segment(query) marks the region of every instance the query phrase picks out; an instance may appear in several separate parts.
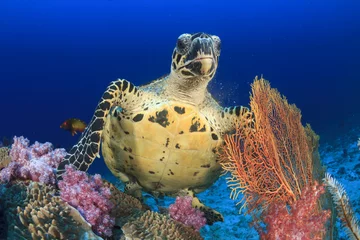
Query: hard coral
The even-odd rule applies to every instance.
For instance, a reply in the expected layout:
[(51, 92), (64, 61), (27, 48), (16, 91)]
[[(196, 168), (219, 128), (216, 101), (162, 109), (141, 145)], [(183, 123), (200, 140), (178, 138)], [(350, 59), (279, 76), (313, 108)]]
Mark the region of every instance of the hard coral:
[(60, 190), (60, 194), (61, 198), (72, 206), (78, 209), (79, 211), (92, 226), (93, 229), (101, 235), (108, 236), (112, 236), (112, 228), (115, 222), (114, 218), (109, 215), (114, 205), (110, 200), (111, 194), (110, 189), (104, 185), (100, 175), (98, 174), (90, 177), (84, 172), (75, 170), (71, 165), (67, 165), (65, 174), (63, 176), (63, 180), (59, 181), (58, 185)]
[(109, 182), (103, 179), (104, 186), (110, 189), (111, 195), (110, 200), (113, 204), (113, 207), (110, 213), (110, 216), (115, 218), (115, 222), (112, 233), (112, 239), (122, 239), (123, 233), (121, 229), (129, 220), (129, 219), (133, 219), (140, 216), (144, 211), (150, 209), (150, 207), (142, 203), (138, 199), (119, 190), (116, 186)]
[(52, 144), (47, 142), (47, 143), (42, 144), (36, 141), (33, 145), (29, 146), (29, 140), (21, 136), (22, 137), (14, 137), (14, 142), (11, 148), (10, 153), (11, 161), (9, 165), (0, 172), (0, 181), (7, 182), (16, 179), (26, 180), (30, 180), (44, 183), (49, 184), (55, 184), (55, 178), (54, 171), (57, 167), (60, 162), (66, 154), (65, 149), (57, 149), (53, 150)]
[(105, 180), (103, 180), (103, 186), (109, 188), (111, 193), (110, 201), (112, 202), (114, 206), (113, 207), (110, 215), (116, 218), (119, 218), (124, 219), (129, 216), (138, 211), (144, 211), (149, 209), (151, 208), (141, 203), (141, 201), (134, 197), (130, 195), (128, 195), (118, 189), (111, 183)]
[(165, 215), (150, 211), (147, 211), (140, 216), (130, 221), (123, 226), (122, 229), (126, 239), (139, 239), (150, 240), (154, 239), (179, 240), (199, 240), (203, 239), (198, 231), (196, 231), (192, 228), (174, 220)]
[(23, 181), (21, 182), (15, 182), (7, 189), (1, 202), (5, 210), (6, 220), (8, 226), (7, 233), (7, 239), (77, 239), (101, 239), (92, 232), (91, 227), (81, 216), (79, 212), (55, 195), (56, 189), (50, 185), (44, 185), (39, 183)]
[(192, 197), (188, 196), (184, 196), (186, 197), (178, 197), (176, 198), (176, 202), (174, 204), (170, 205), (169, 210), (170, 216), (174, 219), (185, 224), (186, 225), (191, 226), (198, 230), (206, 224), (206, 218), (204, 217), (204, 213), (199, 210), (192, 207)]

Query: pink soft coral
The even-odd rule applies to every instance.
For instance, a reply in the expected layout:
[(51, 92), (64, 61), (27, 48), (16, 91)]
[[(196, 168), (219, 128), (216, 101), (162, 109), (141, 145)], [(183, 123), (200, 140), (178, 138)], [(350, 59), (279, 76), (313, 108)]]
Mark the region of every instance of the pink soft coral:
[(94, 230), (101, 235), (108, 236), (112, 236), (112, 229), (115, 223), (115, 219), (110, 216), (110, 212), (113, 206), (112, 202), (110, 200), (111, 193), (109, 188), (105, 187), (99, 174), (90, 177), (84, 172), (75, 170), (71, 165), (67, 165), (65, 174), (63, 176), (63, 180), (59, 181), (58, 185), (60, 190), (60, 195), (63, 200), (79, 210), (79, 211), (92, 226)]
[(318, 210), (318, 199), (325, 191), (324, 187), (315, 182), (315, 185), (305, 188), (300, 199), (295, 202), (291, 206), (291, 212), (289, 212), (285, 204), (281, 203), (271, 205), (267, 214), (264, 218), (264, 221), (267, 225), (267, 233), (263, 233), (260, 229), (261, 239), (271, 240), (282, 239), (300, 239), (298, 240), (322, 239), (323, 235), (325, 232), (325, 224), (330, 216), (330, 210)]
[(186, 225), (191, 226), (198, 230), (206, 224), (206, 218), (204, 217), (204, 213), (199, 210), (192, 207), (192, 197), (188, 196), (184, 196), (186, 197), (177, 197), (175, 203), (169, 206), (169, 212), (171, 217), (176, 220), (185, 224)]
[(57, 149), (53, 150), (52, 144), (47, 142), (42, 144), (43, 143), (35, 142), (33, 145), (29, 146), (29, 140), (21, 136), (22, 137), (14, 137), (14, 142), (12, 145), (10, 153), (11, 161), (9, 165), (5, 168), (1, 170), (0, 175), (0, 181), (8, 182), (14, 179), (29, 180), (41, 182), (47, 184), (55, 184), (55, 176), (54, 171), (63, 158), (66, 154), (65, 149)]

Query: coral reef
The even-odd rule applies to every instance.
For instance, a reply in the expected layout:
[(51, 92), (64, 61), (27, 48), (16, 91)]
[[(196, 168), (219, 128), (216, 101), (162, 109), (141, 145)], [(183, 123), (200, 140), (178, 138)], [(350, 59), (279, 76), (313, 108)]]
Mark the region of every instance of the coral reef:
[(6, 147), (1, 147), (0, 150), (0, 170), (6, 167), (7, 167), (11, 160), (11, 157), (9, 155), (10, 149)]
[(110, 189), (111, 194), (110, 199), (113, 205), (113, 207), (110, 212), (111, 216), (116, 218), (117, 219), (121, 218), (122, 219), (126, 219), (126, 217), (132, 216), (132, 215), (137, 213), (139, 211), (145, 211), (150, 209), (150, 207), (145, 205), (136, 198), (132, 196), (126, 194), (118, 189), (111, 183), (105, 180), (103, 180), (103, 186)]
[[(24, 208), (26, 203), (24, 202), (27, 198), (27, 193), (26, 189), (29, 184), (28, 182), (14, 181), (11, 185), (6, 187), (2, 184), (0, 184), (1, 189), (0, 196), (0, 208), (2, 209), (4, 224), (5, 231), (3, 233), (7, 238), (9, 232), (10, 236), (14, 231), (14, 226), (17, 222), (18, 218), (17, 213), (17, 207)], [(21, 223), (20, 221), (20, 225), (22, 225)]]
[(169, 213), (171, 217), (172, 218), (188, 226), (191, 226), (198, 230), (206, 224), (206, 218), (204, 217), (204, 213), (199, 210), (192, 207), (192, 197), (190, 196), (186, 196), (182, 197), (178, 196), (175, 203), (169, 206)]
[[(232, 188), (231, 196), (234, 200), (242, 193), (244, 198), (239, 203), (243, 203), (241, 209), (247, 207), (248, 213), (252, 214), (254, 226), (261, 232), (262, 223), (266, 223), (270, 229), (266, 239), (276, 239), (280, 236), (290, 236), (294, 234), (292, 227), (297, 227), (299, 231), (312, 237), (322, 238), (325, 231), (315, 232), (300, 222), (298, 217), (309, 219), (316, 216), (318, 227), (323, 227), (331, 213), (323, 208), (327, 202), (328, 195), (322, 195), (321, 201), (317, 201), (320, 196), (313, 198), (308, 194), (308, 188), (317, 186), (316, 181), (321, 180), (324, 175), (325, 171), (321, 164), (318, 148), (319, 136), (311, 129), (310, 125), (303, 126), (301, 122), (301, 111), (294, 105), (288, 103), (287, 99), (276, 90), (270, 87), (270, 83), (262, 78), (256, 79), (252, 85), (252, 93), (250, 99), (250, 106), (255, 118), (254, 131), (244, 131), (239, 125), (234, 134), (225, 136), (225, 145), (219, 153), (224, 170), (229, 171), (232, 176), (228, 180), (228, 185)], [(312, 194), (320, 195), (321, 187), (316, 191)], [(287, 210), (294, 212), (286, 216)], [(314, 209), (314, 212), (304, 212), (304, 211)]]
[[(112, 184), (104, 180), (98, 175), (92, 176), (68, 166), (62, 180), (55, 185), (55, 179), (54, 170), (65, 154), (63, 149), (53, 149), (50, 143), (43, 144), (36, 142), (29, 147), (29, 140), (23, 137), (15, 137), (12, 148), (3, 150), (3, 156), (10, 158), (11, 162), (0, 172), (0, 220), (1, 238), (14, 239), (103, 239), (118, 239), (125, 237), (120, 228), (128, 229), (130, 225), (132, 230), (139, 221), (146, 221), (152, 232), (145, 231), (147, 236), (162, 236), (166, 239), (201, 239), (199, 233), (193, 229), (164, 215), (158, 215), (149, 211), (149, 207), (143, 204), (139, 200), (120, 191)], [(132, 232), (131, 234), (139, 235), (139, 233)], [(154, 220), (151, 216), (157, 216)]]
[(86, 221), (90, 223), (95, 231), (101, 235), (108, 236), (112, 236), (112, 230), (111, 230), (115, 223), (115, 219), (110, 216), (110, 212), (114, 205), (110, 200), (111, 194), (110, 189), (104, 185), (100, 175), (98, 173), (94, 176), (90, 177), (84, 172), (76, 170), (73, 166), (67, 165), (65, 174), (63, 176), (63, 180), (59, 181), (58, 186), (60, 190), (60, 194), (61, 198), (72, 206), (78, 209), (81, 214), (85, 217)]
[[(2, 233), (6, 233), (4, 238), (15, 239), (103, 239), (93, 232), (91, 224), (82, 216), (81, 212), (61, 199), (58, 191), (55, 186), (40, 183), (31, 181), (22, 181), (14, 180), (6, 186), (1, 184), (0, 205), (1, 209), (5, 209), (4, 213), (5, 221), (7, 226)], [(104, 181), (103, 186), (111, 190), (111, 195), (110, 200), (116, 203), (110, 213), (111, 217), (116, 217), (116, 227), (124, 231), (113, 230), (116, 234), (108, 239), (118, 239), (122, 238), (131, 239), (153, 239), (156, 237), (161, 237), (161, 239), (202, 239), (198, 231), (172, 219), (168, 216), (149, 211), (145, 211), (148, 207), (140, 203), (140, 201), (119, 191), (111, 183)]]
[(4, 186), (0, 184), (0, 239), (7, 239), (7, 230), (5, 216), (5, 210), (3, 205), (1, 204), (2, 200), (2, 196), (5, 191), (5, 190)]
[(56, 190), (54, 187), (35, 182), (18, 182), (8, 188), (3, 196), (3, 204), (8, 225), (7, 236), (8, 239), (82, 239), (86, 238), (97, 239), (101, 239), (92, 232), (91, 227), (82, 217), (77, 211), (57, 196), (55, 196)]
[(278, 239), (313, 239), (322, 240), (326, 230), (325, 225), (331, 214), (329, 210), (319, 212), (317, 209), (318, 201), (321, 195), (325, 193), (325, 187), (316, 183), (312, 186), (305, 187), (299, 200), (290, 205), (290, 212), (288, 209), (282, 202), (278, 203), (273, 203), (269, 208), (269, 210), (264, 217), (264, 223), (267, 224), (266, 233), (260, 229), (258, 230), (261, 234), (261, 239), (273, 240)]
[(132, 220), (131, 220), (122, 227), (124, 234), (124, 239), (142, 239), (147, 240), (156, 239), (179, 240), (192, 240), (203, 239), (200, 235), (198, 231), (194, 231), (192, 228), (174, 220), (167, 216), (155, 212), (147, 211), (140, 216)]
[(11, 161), (8, 166), (1, 170), (0, 175), (0, 181), (7, 182), (15, 179), (30, 180), (44, 183), (49, 184), (55, 184), (55, 178), (54, 171), (59, 163), (65, 155), (66, 153), (64, 149), (57, 149), (53, 150), (53, 147), (51, 143), (46, 143), (42, 144), (36, 141), (33, 145), (29, 146), (29, 140), (23, 137), (14, 137), (14, 142), (12, 145), (10, 152)]

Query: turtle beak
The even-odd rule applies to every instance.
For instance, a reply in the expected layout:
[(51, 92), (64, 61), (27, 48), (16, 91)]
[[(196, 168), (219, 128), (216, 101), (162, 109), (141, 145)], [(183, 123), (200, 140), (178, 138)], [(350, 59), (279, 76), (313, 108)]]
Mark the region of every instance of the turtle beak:
[(202, 75), (210, 75), (213, 71), (215, 68), (215, 62), (213, 58), (211, 57), (203, 57), (193, 60), (200, 63), (201, 65), (200, 69), (199, 70), (199, 74)]
[(188, 69), (193, 73), (197, 75), (206, 76), (207, 76), (211, 74), (215, 71), (215, 66), (216, 66), (214, 58), (210, 56), (206, 57), (202, 57), (199, 57), (193, 60), (184, 67)]

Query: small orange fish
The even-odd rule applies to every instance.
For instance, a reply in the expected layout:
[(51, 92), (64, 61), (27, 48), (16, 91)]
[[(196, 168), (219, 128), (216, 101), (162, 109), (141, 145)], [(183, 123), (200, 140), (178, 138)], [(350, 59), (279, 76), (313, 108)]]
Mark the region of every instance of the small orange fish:
[(70, 131), (73, 137), (78, 132), (82, 132), (84, 131), (86, 127), (86, 123), (83, 121), (79, 119), (73, 118), (69, 118), (71, 119), (68, 119), (61, 124), (60, 127), (61, 128), (65, 130)]

